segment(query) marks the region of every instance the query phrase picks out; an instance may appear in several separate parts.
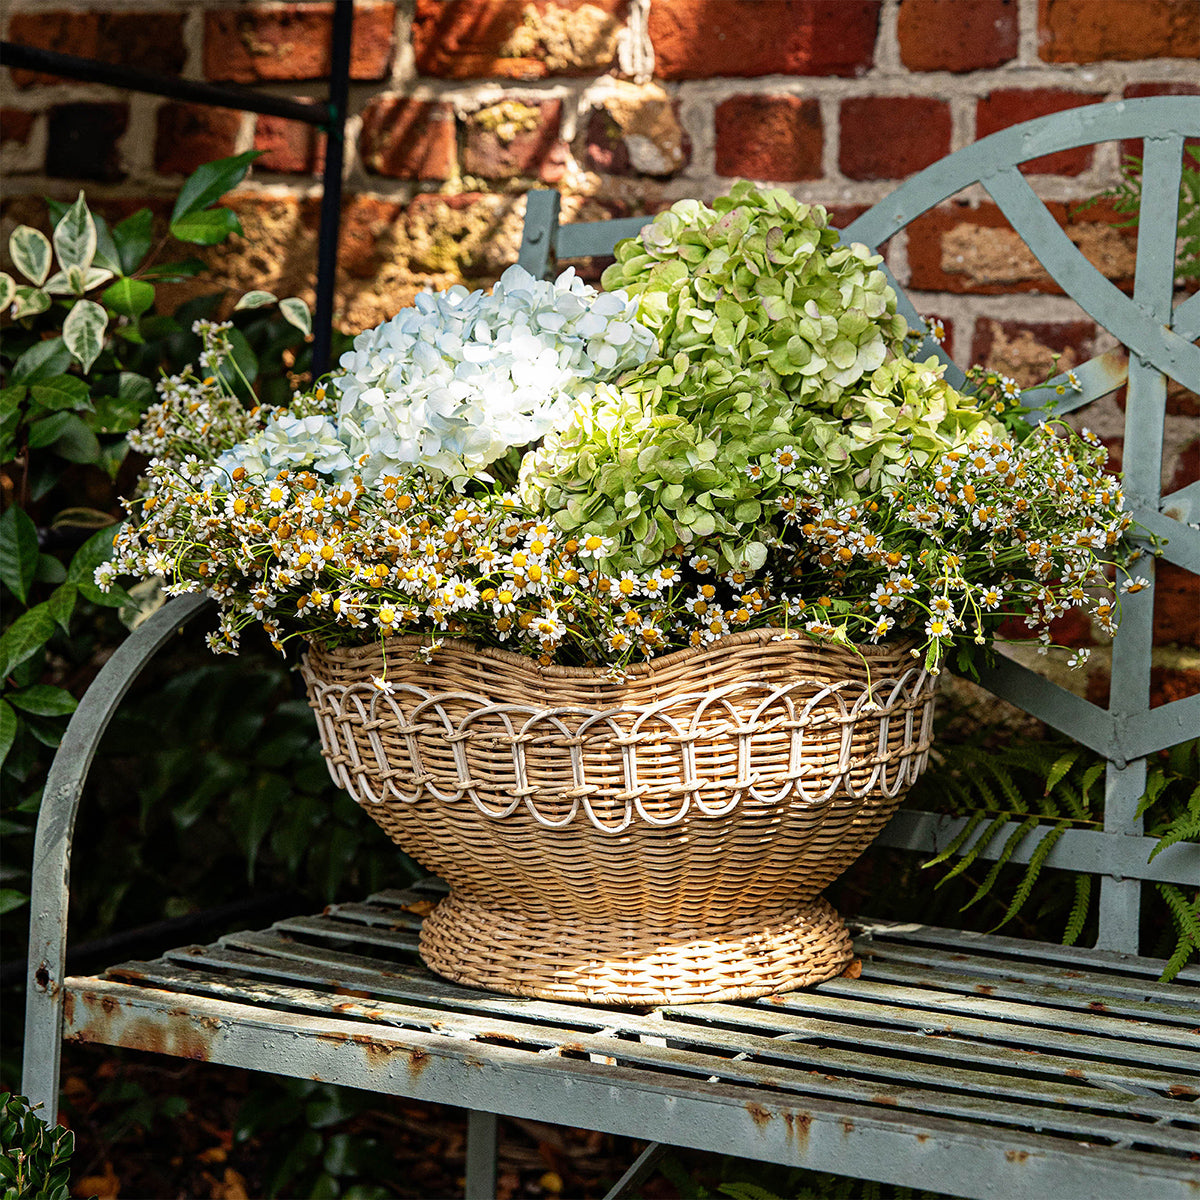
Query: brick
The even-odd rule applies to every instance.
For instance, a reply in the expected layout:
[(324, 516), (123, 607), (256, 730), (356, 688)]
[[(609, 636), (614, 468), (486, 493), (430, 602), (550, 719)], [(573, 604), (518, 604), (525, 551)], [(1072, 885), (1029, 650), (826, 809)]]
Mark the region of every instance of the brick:
[(234, 154), (242, 119), (241, 114), (232, 110), (196, 104), (168, 102), (159, 108), (156, 119), (155, 166), (163, 174), (189, 174), (204, 163)]
[(1015, 378), (1022, 388), (1041, 383), (1050, 376), (1073, 368), (1089, 357), (1091, 345), (1096, 335), (1096, 326), (1092, 321), (1032, 322), (1013, 320), (998, 321), (985, 318), (977, 322), (971, 349), (971, 360)]
[(323, 171), (327, 138), (324, 133), (305, 123), (268, 115), (259, 115), (256, 120), (253, 147), (263, 152), (261, 157), (255, 160), (255, 170), (292, 174), (314, 174)]
[[(1024, 121), (1104, 100), (1104, 94), (1067, 92), (1054, 89), (1014, 89), (996, 89), (976, 102), (976, 137), (980, 138)], [(1047, 174), (1078, 175), (1092, 167), (1093, 149), (1090, 145), (1040, 157), (1021, 164), (1021, 172), (1029, 174)]]
[(840, 106), (839, 121), (840, 132), (839, 168), (847, 177), (860, 180), (904, 178), (943, 158), (950, 150), (952, 124), (949, 104), (931, 97), (868, 96), (843, 100)]
[(0, 142), (24, 145), (28, 143), (33, 127), (36, 113), (4, 106), (0, 111)]
[(1200, 648), (1200, 577), (1163, 559), (1156, 563), (1153, 626), (1154, 645), (1172, 644), (1188, 647)]
[(417, 0), (412, 26), (412, 40), (417, 67), (422, 74), (455, 79), (496, 77), (531, 81), (550, 76), (600, 74), (615, 62), (618, 38), (628, 15), (628, 0), (455, 0), (455, 4), (434, 0)]
[[(168, 74), (180, 74), (187, 58), (183, 38), (183, 15), (179, 13), (154, 12), (104, 13), (53, 10), (39, 13), (15, 13), (10, 20), (8, 38), (20, 44)], [(11, 74), (17, 87), (59, 82), (60, 77), (18, 69)]]
[(488, 179), (503, 179), (540, 174), (547, 167), (552, 175), (562, 155), (559, 138), (562, 101), (554, 100), (531, 104), (516, 100), (504, 100), (474, 113), (467, 122), (462, 164), (464, 172)]
[(591, 169), (619, 175), (638, 173), (658, 177), (668, 177), (688, 165), (691, 157), (691, 141), (679, 120), (678, 103), (656, 84), (637, 84), (614, 80), (614, 90), (590, 115), (587, 128), (587, 162)]
[[(1149, 707), (1153, 709), (1179, 699), (1183, 699), (1200, 692), (1200, 670), (1184, 667), (1153, 666), (1150, 673)], [(1107, 708), (1110, 702), (1111, 677), (1108, 671), (1096, 670), (1090, 674), (1087, 683), (1086, 700), (1103, 708)]]
[(45, 171), (51, 177), (113, 183), (125, 178), (117, 142), (127, 129), (128, 109), (124, 103), (76, 103), (52, 107), (49, 111)]
[(354, 278), (363, 279), (374, 278), (383, 264), (386, 254), (381, 245), (381, 239), (400, 219), (403, 209), (399, 203), (372, 197), (353, 196), (343, 208), (339, 236), (339, 270)]
[(743, 95), (733, 96), (719, 104), (715, 111), (716, 155), (716, 174), (723, 176), (740, 176), (754, 179), (786, 182), (822, 178), (823, 126), (818, 100), (786, 96)]
[(406, 98), (386, 97), (372, 100), (364, 110), (360, 148), (365, 167), (370, 173), (408, 180), (447, 180), (455, 174), (457, 154), (454, 109), (449, 103), (411, 100)]
[[(1063, 294), (995, 205), (952, 203), (921, 215), (907, 226), (910, 287), (914, 290), (943, 291), (961, 294), (1006, 294), (1020, 292)], [(1111, 213), (1102, 204), (1079, 213), (1058, 202), (1047, 202), (1047, 209), (1089, 260), (1121, 289), (1130, 290), (1136, 257), (1136, 231), (1115, 227)]]
[(902, 0), (897, 22), (901, 61), (909, 70), (963, 72), (997, 67), (1015, 58), (1018, 52), (1018, 6), (1016, 0)]
[(874, 0), (704, 0), (671, 0), (650, 5), (648, 26), (655, 57), (655, 76), (669, 80), (698, 79), (727, 76), (748, 77), (776, 74), (858, 77), (873, 67), (881, 4)]
[[(331, 3), (293, 3), (267, 9), (242, 6), (205, 13), (203, 61), (207, 79), (245, 83), (323, 79), (329, 76), (333, 7)], [(390, 1), (362, 0), (354, 5), (350, 74), (355, 80), (379, 80), (389, 71), (393, 47), (396, 6)]]
[(1129, 61), (1167, 57), (1200, 58), (1200, 17), (1195, 0), (1039, 0), (1038, 15), (1039, 56), (1043, 61), (1081, 63), (1107, 61)]

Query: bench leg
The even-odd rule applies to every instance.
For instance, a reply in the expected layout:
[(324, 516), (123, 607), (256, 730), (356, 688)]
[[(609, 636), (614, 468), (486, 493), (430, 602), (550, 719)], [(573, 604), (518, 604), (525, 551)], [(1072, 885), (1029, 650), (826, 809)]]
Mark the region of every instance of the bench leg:
[(606, 1195), (603, 1200), (618, 1200), (629, 1193), (651, 1175), (668, 1148), (665, 1144), (651, 1142)]
[(465, 1200), (494, 1200), (496, 1193), (497, 1159), (497, 1116), (493, 1113), (469, 1109), (467, 1134)]

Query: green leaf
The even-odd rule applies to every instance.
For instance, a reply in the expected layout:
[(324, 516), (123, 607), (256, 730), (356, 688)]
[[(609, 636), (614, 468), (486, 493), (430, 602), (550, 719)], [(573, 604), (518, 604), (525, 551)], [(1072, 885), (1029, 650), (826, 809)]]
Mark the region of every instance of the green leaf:
[(18, 717), (10, 705), (4, 700), (0, 700), (0, 765), (4, 762), (15, 740), (18, 727)]
[(46, 291), (33, 287), (21, 286), (16, 289), (16, 299), (13, 306), (12, 313), (13, 318), (18, 320), (30, 316), (35, 316), (48, 310), (52, 302), (50, 295)]
[(93, 219), (96, 227), (97, 239), (97, 246), (94, 261), (95, 267), (107, 270), (110, 276), (122, 274), (123, 269), (119, 254), (110, 228), (106, 220), (97, 214), (93, 214)]
[(76, 376), (60, 375), (41, 383), (34, 383), (30, 389), (31, 398), (47, 411), (56, 411), (65, 409), (86, 410), (91, 408), (87, 384)]
[(252, 290), (241, 297), (234, 307), (234, 311), (259, 308), (275, 303), (277, 298), (273, 293), (262, 290)]
[(78, 588), (74, 582), (65, 582), (51, 594), (46, 604), (53, 621), (61, 628), (64, 633), (69, 635), (70, 631), (69, 624), (75, 606)]
[(7, 309), (14, 302), (17, 292), (17, 285), (11, 276), (5, 272), (0, 272), (0, 311)]
[(85, 372), (89, 371), (103, 348), (103, 340), (108, 321), (108, 315), (102, 306), (90, 300), (80, 300), (73, 307), (66, 317), (63, 327), (63, 339), (71, 353), (81, 364)]
[(51, 583), (56, 585), (66, 580), (65, 568), (59, 559), (47, 554), (40, 554), (34, 578), (35, 582)]
[(31, 449), (39, 449), (52, 444), (62, 434), (70, 420), (72, 414), (60, 412), (52, 416), (34, 421), (30, 426), (28, 436), (28, 444)]
[(298, 329), (307, 337), (312, 334), (312, 318), (308, 306), (302, 299), (292, 297), (279, 301), (279, 309), (286, 321)]
[(119, 255), (121, 270), (127, 274), (136, 271), (149, 251), (152, 243), (153, 229), (153, 215), (149, 209), (141, 209), (112, 228), (112, 236)]
[(113, 539), (118, 528), (114, 525), (98, 531), (77, 551), (68, 569), (68, 582), (76, 585), (80, 593), (89, 601), (107, 607), (119, 607), (132, 601), (124, 589), (115, 586), (108, 592), (102, 592), (94, 581), (94, 570), (102, 563), (110, 560), (113, 552)]
[(104, 304), (121, 315), (135, 318), (139, 317), (153, 305), (155, 300), (155, 288), (150, 284), (140, 280), (121, 278), (105, 290), (101, 297)]
[(97, 246), (97, 236), (95, 223), (87, 206), (82, 189), (77, 198), (54, 228), (53, 242), (60, 266), (64, 271), (75, 265), (85, 271), (92, 265)]
[(43, 381), (66, 372), (71, 362), (70, 354), (61, 338), (56, 337), (38, 342), (22, 354), (13, 367), (10, 379), (11, 383), (19, 383), (30, 384)]
[(36, 684), (10, 694), (9, 699), (14, 706), (32, 714), (50, 717), (67, 715), (74, 712), (78, 704), (74, 696), (63, 688), (42, 684)]
[(207, 208), (243, 180), (251, 164), (262, 152), (258, 151), (248, 151), (241, 154), (207, 163), (198, 168), (185, 182), (180, 192), (170, 218), (171, 232), (178, 237), (175, 226), (181, 218)]
[(202, 260), (197, 258), (164, 264), (147, 268), (141, 274), (144, 279), (160, 279), (166, 281), (176, 281), (197, 275), (206, 270), (209, 265)]
[(171, 234), (180, 240), (202, 245), (215, 245), (224, 241), (230, 234), (242, 234), (242, 227), (237, 215), (228, 209), (221, 208), (188, 214), (171, 224)]
[(37, 287), (41, 286), (49, 275), (52, 262), (52, 253), (50, 241), (38, 230), (22, 224), (10, 235), (9, 248), (11, 257), (16, 268)]
[(124, 372), (120, 375), (117, 395), (98, 397), (95, 403), (95, 415), (91, 423), (93, 429), (102, 433), (123, 433), (135, 427), (140, 421), (142, 414), (155, 397), (153, 387), (145, 377), (131, 372)]
[(37, 653), (53, 634), (55, 625), (47, 604), (43, 603), (36, 606), (16, 619), (0, 638), (0, 677), (9, 675), (14, 669)]
[(0, 519), (0, 580), (23, 605), (27, 604), (29, 588), (33, 581), (40, 552), (36, 527), (30, 517), (17, 504), (11, 504)]
[(18, 909), (28, 903), (29, 897), (26, 893), (10, 888), (0, 888), (0, 915)]
[(96, 436), (83, 419), (73, 414), (58, 414), (67, 418), (51, 446), (53, 452), (69, 462), (87, 464), (96, 462), (99, 457), (101, 448)]

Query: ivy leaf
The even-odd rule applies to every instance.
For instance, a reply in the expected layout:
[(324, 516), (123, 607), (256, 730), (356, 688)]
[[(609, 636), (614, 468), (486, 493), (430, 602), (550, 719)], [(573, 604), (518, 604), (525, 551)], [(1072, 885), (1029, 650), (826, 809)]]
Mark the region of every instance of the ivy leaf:
[(89, 371), (102, 350), (104, 333), (108, 322), (108, 316), (103, 307), (90, 300), (79, 300), (68, 314), (63, 324), (63, 339), (71, 353), (81, 364), (85, 372)]
[(8, 508), (0, 519), (0, 580), (24, 606), (28, 600), (28, 590), (34, 579), (40, 552), (36, 527), (26, 512), (14, 503)]
[(50, 412), (65, 409), (83, 410), (91, 408), (87, 384), (80, 378), (68, 375), (60, 375), (44, 382), (31, 384), (30, 391), (32, 399), (44, 409)]
[(0, 310), (6, 309), (14, 302), (17, 292), (17, 285), (11, 276), (5, 272), (0, 272)]
[(122, 277), (106, 289), (100, 298), (104, 304), (119, 314), (133, 318), (139, 317), (153, 305), (155, 298), (154, 286), (144, 281)]
[(97, 235), (95, 223), (87, 206), (83, 190), (56, 225), (53, 234), (54, 247), (61, 269), (66, 270), (75, 265), (85, 271), (91, 266), (97, 249)]
[(176, 226), (181, 219), (207, 208), (243, 180), (251, 164), (262, 152), (258, 151), (248, 151), (238, 155), (221, 159), (202, 165), (187, 179), (182, 187), (171, 215), (170, 224), (172, 235), (179, 237)]
[(48, 310), (51, 304), (51, 297), (47, 292), (39, 288), (25, 286), (21, 286), (16, 289), (16, 299), (13, 307), (12, 316), (18, 320), (28, 316), (35, 316)]
[(231, 234), (241, 234), (243, 230), (239, 219), (230, 209), (219, 208), (194, 213), (190, 213), (171, 223), (171, 234), (180, 240), (202, 245), (215, 245), (221, 243)]
[(35, 715), (50, 717), (67, 715), (74, 712), (78, 705), (77, 700), (66, 689), (44, 684), (35, 684), (10, 694), (9, 699), (12, 705)]
[(22, 224), (10, 235), (9, 248), (14, 265), (36, 287), (41, 287), (49, 274), (52, 261), (52, 253), (50, 241), (38, 230)]
[(127, 274), (135, 272), (151, 248), (153, 232), (153, 215), (149, 209), (141, 209), (112, 228), (112, 235), (119, 257), (121, 270)]
[(133, 428), (139, 423), (142, 413), (153, 399), (154, 394), (153, 387), (145, 377), (125, 371), (120, 376), (118, 394), (98, 398), (95, 405), (95, 415), (91, 422), (92, 429), (102, 433), (123, 433)]
[(109, 271), (109, 277), (123, 273), (120, 257), (110, 228), (106, 220), (98, 214), (93, 214), (97, 237), (97, 246), (94, 261), (95, 267)]
[(298, 329), (307, 337), (312, 334), (312, 317), (308, 306), (302, 299), (292, 297), (279, 301), (279, 309), (285, 320)]
[(241, 297), (234, 307), (234, 311), (259, 308), (276, 302), (277, 298), (272, 292), (261, 290), (252, 290)]
[(55, 625), (47, 604), (42, 603), (18, 617), (0, 638), (0, 677), (6, 676), (40, 650), (53, 634)]

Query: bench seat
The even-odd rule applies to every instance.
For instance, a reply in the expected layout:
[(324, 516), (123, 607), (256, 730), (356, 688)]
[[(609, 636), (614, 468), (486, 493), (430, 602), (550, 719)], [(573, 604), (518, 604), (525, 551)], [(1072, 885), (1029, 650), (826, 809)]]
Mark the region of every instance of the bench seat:
[(66, 978), (64, 1036), (71, 1040), (150, 1050), (563, 1124), (904, 1185), (931, 1185), (964, 1197), (1169, 1199), (1197, 1195), (1200, 1182), (1200, 972), (1191, 967), (1171, 985), (1157, 982), (1163, 964), (1136, 956), (888, 922), (859, 921), (856, 947), (862, 970), (807, 990), (755, 1001), (642, 1009), (615, 1009), (500, 996), (458, 986), (429, 973), (415, 956), (421, 916), (442, 891), (435, 880), (306, 916), (108, 969), (102, 976)]

